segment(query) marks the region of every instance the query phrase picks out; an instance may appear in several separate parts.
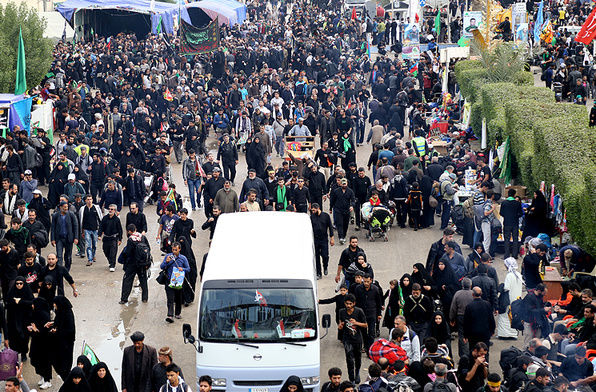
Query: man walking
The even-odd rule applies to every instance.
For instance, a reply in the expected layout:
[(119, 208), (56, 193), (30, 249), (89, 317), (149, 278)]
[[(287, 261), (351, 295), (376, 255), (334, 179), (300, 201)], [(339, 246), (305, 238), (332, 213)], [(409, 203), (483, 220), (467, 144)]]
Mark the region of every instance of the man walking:
[(147, 270), (149, 266), (146, 261), (139, 258), (139, 254), (141, 253), (142, 247), (148, 247), (150, 252), (149, 244), (145, 236), (135, 230), (137, 229), (133, 224), (126, 227), (128, 239), (127, 244), (120, 256), (122, 260), (125, 272), (122, 283), (122, 288), (120, 304), (126, 304), (133, 285), (135, 275), (139, 277), (139, 282), (142, 292), (142, 302), (146, 303), (148, 299)]
[(466, 307), (473, 300), (473, 296), (471, 288), (472, 286), (472, 281), (467, 277), (462, 279), (462, 289), (456, 292), (453, 297), (449, 313), (450, 324), (453, 329), (457, 323), (458, 339), (458, 352), (460, 357), (469, 353), (469, 347), (467, 341), (464, 336), (464, 316)]
[(52, 246), (55, 246), (59, 265), (64, 265), (69, 272), (72, 262), (72, 253), (73, 245), (78, 244), (79, 236), (79, 225), (78, 220), (74, 213), (69, 210), (68, 202), (62, 200), (59, 205), (59, 210), (52, 215), (51, 230), (51, 240)]
[(131, 224), (134, 224), (137, 229), (137, 231), (144, 235), (145, 235), (148, 229), (146, 217), (144, 213), (140, 211), (136, 202), (132, 202), (129, 207), (130, 211), (126, 216), (125, 228), (126, 227)]
[(344, 331), (342, 335), (342, 341), (345, 353), (349, 380), (358, 384), (361, 382), (359, 374), (361, 365), (362, 331), (368, 328), (365, 315), (362, 309), (355, 307), (356, 299), (353, 294), (347, 294), (344, 302), (345, 308), (340, 310), (338, 315), (339, 319), (338, 329)]
[(501, 203), (500, 214), (503, 218), (504, 255), (504, 260), (511, 256), (517, 258), (519, 250), (519, 220), (523, 214), (521, 203), (515, 199), (516, 190), (511, 187), (508, 191), (508, 198)]
[(495, 322), (493, 314), (493, 309), (490, 303), (482, 298), (482, 290), (478, 287), (473, 287), (472, 291), (473, 299), (465, 308), (463, 321), (464, 329), (464, 337), (471, 349), (475, 348), (477, 343), (482, 342), (488, 347), (490, 346), (490, 338), (493, 334), (495, 330)]
[(144, 344), (144, 333), (137, 331), (130, 336), (134, 344), (125, 348), (123, 353), (122, 364), (122, 371), (121, 386), (122, 392), (151, 392), (151, 373), (153, 368), (157, 363), (157, 354), (155, 348)]
[(225, 134), (223, 142), (221, 143), (219, 147), (217, 156), (217, 160), (221, 161), (224, 173), (224, 177), (232, 182), (233, 185), (235, 179), (236, 173), (236, 166), (238, 163), (238, 154), (237, 149), (235, 144), (231, 142), (228, 134)]
[(116, 213), (117, 211), (117, 206), (113, 204), (109, 206), (108, 214), (103, 217), (99, 226), (98, 239), (103, 241), (103, 245), (102, 246), (104, 254), (108, 260), (110, 273), (115, 271), (116, 259), (118, 248), (122, 240), (123, 232), (120, 220)]
[(98, 237), (98, 231), (102, 216), (101, 210), (98, 205), (93, 204), (93, 196), (89, 194), (85, 196), (85, 205), (80, 208), (78, 212), (83, 235), (85, 239), (85, 247), (87, 259), (88, 259), (87, 266), (91, 266), (96, 260), (95, 256)]
[(123, 192), (125, 193), (125, 197), (129, 203), (136, 202), (138, 207), (141, 212), (143, 211), (144, 199), (146, 191), (142, 177), (136, 174), (134, 168), (128, 168), (128, 175), (124, 181), (123, 188)]
[(363, 285), (358, 285), (355, 290), (356, 304), (364, 311), (366, 318), (366, 322), (368, 326), (364, 341), (366, 350), (368, 353), (368, 350), (374, 341), (376, 336), (376, 324), (380, 321), (383, 302), (381, 293), (377, 286), (372, 284), (372, 277), (369, 275), (364, 276)]
[(189, 156), (184, 161), (182, 167), (182, 175), (186, 186), (188, 186), (192, 209), (194, 212), (198, 206), (200, 208), (201, 201), (202, 179), (204, 174), (200, 163), (193, 148), (188, 151)]
[(353, 191), (348, 186), (348, 182), (346, 178), (342, 178), (340, 182), (340, 186), (332, 190), (330, 197), (330, 210), (333, 215), (333, 219), (338, 232), (340, 244), (344, 245), (350, 219), (350, 213), (354, 210), (355, 196)]
[(333, 226), (329, 214), (322, 211), (320, 205), (317, 203), (312, 203), (311, 206), (311, 216), (310, 216), (313, 232), (315, 251), (317, 278), (322, 278), (321, 263), (322, 258), (323, 270), (323, 274), (328, 275), (329, 251), (328, 245), (335, 246)]

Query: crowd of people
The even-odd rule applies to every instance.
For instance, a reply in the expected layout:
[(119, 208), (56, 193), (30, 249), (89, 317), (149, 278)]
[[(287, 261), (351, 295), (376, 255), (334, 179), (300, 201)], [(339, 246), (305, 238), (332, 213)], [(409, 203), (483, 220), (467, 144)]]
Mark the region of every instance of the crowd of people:
[[(505, 189), (493, 175), (487, 155), (474, 149), (474, 135), (458, 127), (462, 114), (453, 77), (443, 93), (440, 75), (454, 64), (440, 64), (435, 44), (416, 63), (400, 60), (398, 47), (406, 21), (390, 18), (351, 17), (338, 2), (302, 1), (286, 3), (248, 2), (248, 22), (221, 30), (221, 47), (212, 53), (187, 57), (178, 54), (179, 39), (156, 34), (143, 37), (123, 33), (109, 39), (93, 35), (87, 41), (56, 43), (52, 66), (37, 92), (41, 99), (54, 101), (57, 127), (52, 135), (37, 127), (30, 133), (16, 126), (1, 139), (0, 241), (1, 327), (4, 345), (19, 353), (21, 361), (31, 360), (42, 390), (51, 388), (52, 369), (62, 378), (61, 392), (191, 392), (169, 347), (151, 348), (140, 331), (130, 335), (133, 345), (124, 349), (120, 387), (103, 361), (92, 366), (86, 356), (81, 356), (72, 370), (76, 320), (63, 281), (79, 296), (71, 270), (74, 252), (89, 268), (98, 268), (97, 246), (100, 242), (110, 274), (123, 264), (120, 305), (128, 304), (135, 279), (139, 280), (142, 303), (149, 300), (148, 277), (156, 243), (161, 253), (157, 282), (165, 288), (167, 323), (174, 323), (194, 300), (196, 283), (202, 274), (208, 249), (200, 249), (203, 264), (199, 267), (192, 242), (199, 235), (188, 210), (205, 212), (201, 228), (211, 240), (220, 214), (250, 211), (281, 211), (310, 214), (314, 236), (317, 278), (329, 275), (329, 246), (347, 244), (331, 277), (337, 284), (336, 294), (319, 302), (336, 305), (337, 336), (345, 350), (347, 378), (338, 367), (330, 368), (322, 392), (389, 391), (535, 392), (590, 387), (596, 380), (585, 350), (596, 349), (595, 304), (585, 282), (569, 282), (560, 301), (546, 302), (542, 274), (553, 253), (549, 242), (540, 233), (550, 232), (549, 206), (540, 190), (527, 206), (514, 189)], [(444, 234), (430, 247), (426, 263), (414, 262), (412, 272), (386, 282), (379, 280), (355, 232), (362, 230), (370, 241), (392, 229), (416, 231), (438, 225)], [(561, 39), (544, 51), (543, 64), (547, 86), (562, 73), (570, 96), (581, 95), (575, 86), (594, 78), (573, 41)], [(501, 373), (487, 367), (492, 336), (517, 340), (522, 329), (524, 344), (511, 360), (501, 360)], [(560, 251), (560, 271), (570, 278), (574, 272), (592, 272), (593, 258), (571, 244)], [(441, 156), (427, 140), (433, 117), (448, 121), (449, 152)], [(286, 154), (285, 136), (316, 139), (312, 154)], [(432, 33), (434, 16), (423, 15), (424, 40), (445, 42), (446, 27)], [(461, 27), (457, 2), (451, 2), (447, 12), (452, 13), (451, 40), (457, 41)], [(20, 371), (6, 382), (9, 392), (29, 391)], [(299, 377), (288, 377), (281, 392), (303, 392)], [(476, 169), (475, 192), (465, 195), (465, 171)], [(586, 4), (552, 5), (573, 14), (585, 15)], [(200, 392), (210, 392), (213, 380), (207, 374), (198, 378)], [(152, 218), (158, 221), (157, 238), (147, 238)], [(362, 379), (362, 352), (373, 361)], [(183, 203), (186, 190), (172, 178), (180, 172), (191, 203)], [(240, 158), (246, 160), (247, 176), (237, 171)], [(378, 55), (370, 56), (368, 42), (378, 48)], [(457, 331), (457, 362), (452, 336)], [(462, 234), (461, 246), (453, 237)], [(495, 255), (503, 250), (503, 261)]]

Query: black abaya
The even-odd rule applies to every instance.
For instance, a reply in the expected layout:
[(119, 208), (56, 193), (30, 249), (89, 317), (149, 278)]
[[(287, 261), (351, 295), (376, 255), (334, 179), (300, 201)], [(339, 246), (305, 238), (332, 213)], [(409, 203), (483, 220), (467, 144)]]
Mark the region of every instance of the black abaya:
[(73, 354), (75, 338), (75, 320), (70, 301), (65, 296), (56, 296), (53, 301), (56, 307), (54, 323), (50, 331), (54, 338), (55, 348), (53, 354), (52, 363), (56, 372), (65, 381), (71, 369), (73, 360)]
[(7, 307), (7, 337), (9, 341), (9, 347), (13, 350), (26, 355), (28, 350), (29, 334), (27, 327), (31, 314), (31, 306), (34, 298), (29, 287), (26, 283), (24, 277), (16, 277), (15, 283), (19, 281), (23, 282), (23, 286), (17, 287), (15, 284), (8, 292), (6, 301)]
[(31, 342), (30, 351), (31, 363), (34, 367), (37, 374), (44, 378), (45, 381), (50, 381), (52, 377), (52, 360), (54, 344), (54, 340), (52, 336), (49, 332), (49, 328), (44, 326), (50, 321), (50, 309), (48, 303), (42, 298), (37, 298), (33, 300), (32, 324), (38, 331), (31, 331)]
[[(92, 392), (118, 392), (118, 390), (115, 381), (110, 372), (107, 366), (104, 362), (99, 362), (91, 368), (91, 373), (89, 377), (89, 385)], [(106, 375), (102, 378), (99, 377), (98, 372), (101, 369), (105, 369)]]

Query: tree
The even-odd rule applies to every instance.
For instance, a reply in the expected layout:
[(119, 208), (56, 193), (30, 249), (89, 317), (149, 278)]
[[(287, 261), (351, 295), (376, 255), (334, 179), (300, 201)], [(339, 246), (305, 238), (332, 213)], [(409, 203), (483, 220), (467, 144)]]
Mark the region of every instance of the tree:
[(522, 44), (518, 45), (510, 42), (495, 41), (492, 46), (487, 48), (476, 40), (472, 40), (472, 49), (476, 52), (480, 54), (480, 60), (482, 64), (487, 71), (486, 76), (489, 81), (493, 83), (502, 82), (515, 82), (520, 72), (524, 70), (524, 66), (528, 54), (526, 46)]
[(26, 57), (26, 70), (27, 86), (30, 90), (39, 84), (51, 65), (53, 45), (51, 40), (42, 36), (47, 26), (45, 19), (39, 17), (34, 9), (27, 7), (23, 2), (19, 6), (11, 2), (4, 7), (0, 6), (0, 93), (13, 93), (15, 85), (19, 30), (21, 27), (24, 42)]

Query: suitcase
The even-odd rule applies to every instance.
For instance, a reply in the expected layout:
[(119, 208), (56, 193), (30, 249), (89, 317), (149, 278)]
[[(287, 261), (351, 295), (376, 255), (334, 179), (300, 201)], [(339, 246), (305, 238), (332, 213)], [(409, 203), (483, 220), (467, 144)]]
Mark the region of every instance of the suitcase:
[(10, 349), (6, 349), (0, 352), (0, 380), (4, 381), (11, 377), (16, 376), (16, 368), (18, 364), (18, 353), (15, 351)]

